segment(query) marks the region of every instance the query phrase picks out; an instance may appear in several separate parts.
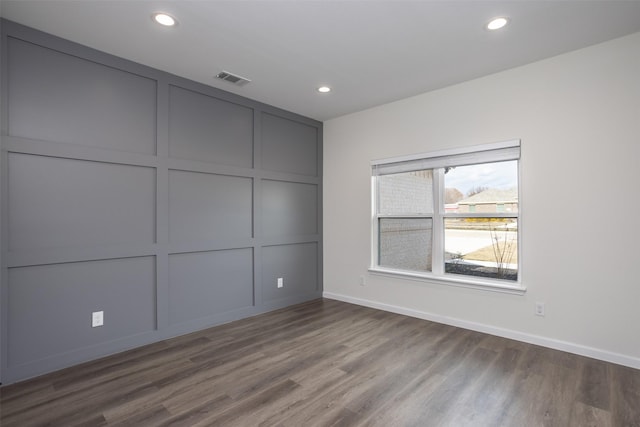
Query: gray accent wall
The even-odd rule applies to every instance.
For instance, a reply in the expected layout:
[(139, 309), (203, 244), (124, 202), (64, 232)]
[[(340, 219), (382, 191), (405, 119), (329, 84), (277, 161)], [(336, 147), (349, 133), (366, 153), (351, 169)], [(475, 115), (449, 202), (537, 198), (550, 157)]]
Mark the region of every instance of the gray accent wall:
[[(7, 384), (149, 343), (322, 296), (322, 124), (310, 119), (137, 64), (4, 20), (2, 24), (0, 202), (0, 275), (0, 382)], [(104, 326), (91, 328), (93, 311), (104, 311)], [(280, 277), (285, 286), (276, 287)]]

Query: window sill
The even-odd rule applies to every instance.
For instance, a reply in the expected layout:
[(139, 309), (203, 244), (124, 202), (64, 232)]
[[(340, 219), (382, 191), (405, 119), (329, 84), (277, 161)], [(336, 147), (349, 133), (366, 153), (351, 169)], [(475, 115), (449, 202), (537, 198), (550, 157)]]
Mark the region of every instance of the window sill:
[(368, 271), (372, 274), (408, 280), (433, 283), (488, 291), (520, 295), (524, 295), (527, 289), (519, 283), (514, 283), (497, 280), (463, 277), (450, 277), (454, 275), (438, 276), (433, 274), (390, 269), (378, 267), (370, 267)]

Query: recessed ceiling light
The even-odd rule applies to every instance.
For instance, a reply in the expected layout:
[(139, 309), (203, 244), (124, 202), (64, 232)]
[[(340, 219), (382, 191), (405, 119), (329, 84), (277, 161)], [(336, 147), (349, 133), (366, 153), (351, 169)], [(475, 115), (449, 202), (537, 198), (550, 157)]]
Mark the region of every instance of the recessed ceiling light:
[(504, 17), (498, 17), (493, 19), (485, 26), (489, 30), (496, 30), (502, 28), (508, 24), (508, 18)]
[(170, 15), (162, 12), (157, 12), (152, 15), (153, 20), (159, 24), (170, 27), (176, 25), (177, 23), (176, 19)]
[(317, 88), (317, 91), (321, 93), (327, 93), (331, 91), (331, 88), (327, 86), (322, 86)]

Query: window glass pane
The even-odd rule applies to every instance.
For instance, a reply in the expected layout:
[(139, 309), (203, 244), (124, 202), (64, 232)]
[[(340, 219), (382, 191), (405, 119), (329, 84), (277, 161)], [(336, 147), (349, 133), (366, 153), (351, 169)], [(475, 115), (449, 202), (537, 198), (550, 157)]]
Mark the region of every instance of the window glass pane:
[(473, 218), (445, 218), (445, 272), (472, 276), (502, 279), (516, 281), (518, 273), (517, 218)]
[(445, 212), (450, 213), (518, 213), (518, 185), (517, 160), (510, 161), (455, 167), (445, 169)]
[(433, 174), (431, 170), (424, 170), (404, 173), (388, 175), (382, 175), (377, 178), (378, 188), (378, 213), (382, 215), (396, 215), (429, 214), (433, 213)]
[(379, 266), (405, 270), (426, 271), (431, 271), (432, 257), (431, 247), (432, 243), (432, 218), (380, 218), (379, 223)]

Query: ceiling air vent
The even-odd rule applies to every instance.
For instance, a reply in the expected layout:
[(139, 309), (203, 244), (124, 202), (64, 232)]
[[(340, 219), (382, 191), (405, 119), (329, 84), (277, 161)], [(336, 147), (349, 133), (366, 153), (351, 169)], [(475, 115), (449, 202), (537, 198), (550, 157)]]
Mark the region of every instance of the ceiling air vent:
[(236, 85), (237, 86), (243, 86), (250, 82), (251, 82), (251, 80), (232, 73), (226, 71), (222, 71), (216, 75), (216, 78), (227, 81)]

